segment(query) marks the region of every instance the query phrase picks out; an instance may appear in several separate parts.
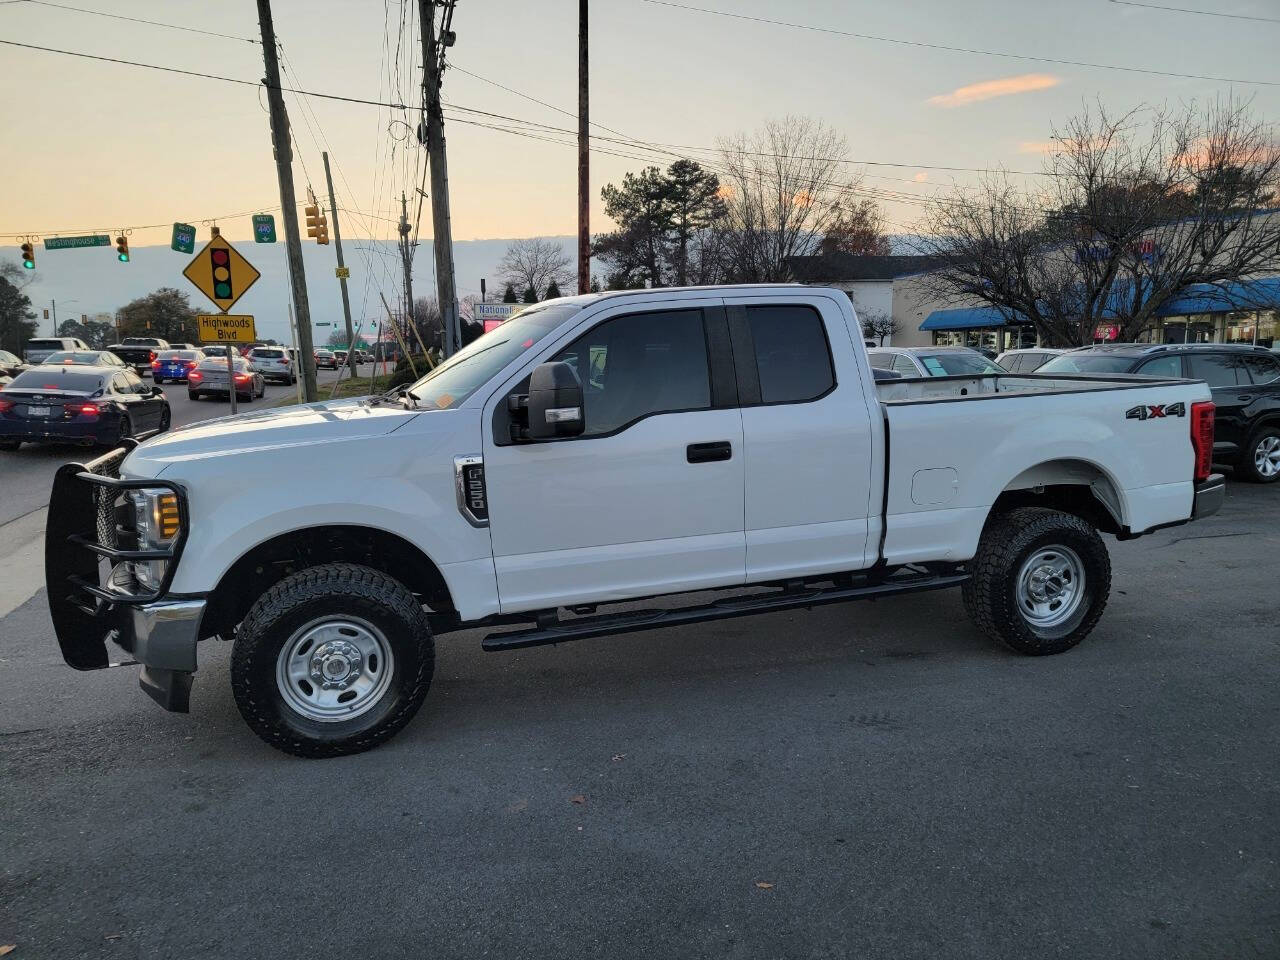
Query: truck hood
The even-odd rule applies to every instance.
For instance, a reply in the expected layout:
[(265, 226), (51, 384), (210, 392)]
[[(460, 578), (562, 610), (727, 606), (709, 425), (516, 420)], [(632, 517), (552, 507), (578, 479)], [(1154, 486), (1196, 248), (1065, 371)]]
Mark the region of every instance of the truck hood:
[(157, 476), (171, 464), (215, 457), (379, 437), (392, 432), (421, 415), (424, 411), (407, 409), (398, 403), (372, 405), (354, 398), (272, 409), (219, 418), (176, 429), (146, 441), (129, 454), (121, 469), (133, 476)]

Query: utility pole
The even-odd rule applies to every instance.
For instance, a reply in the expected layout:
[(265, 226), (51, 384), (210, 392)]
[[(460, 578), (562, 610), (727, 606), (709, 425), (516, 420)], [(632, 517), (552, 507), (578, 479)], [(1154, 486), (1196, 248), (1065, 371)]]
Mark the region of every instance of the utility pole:
[(274, 151), (276, 161), (287, 249), (291, 288), (296, 312), (297, 332), (306, 402), (314, 402), (318, 399), (314, 350), (295, 194), (291, 166), (293, 157), (288, 118), (282, 95), (275, 37), (269, 0), (257, 0), (266, 75), (265, 79)]
[[(356, 350), (350, 308), (347, 277), (339, 275), (348, 347), (347, 364), (350, 369), (350, 375), (354, 379), (356, 372), (355, 354)], [(327, 151), (322, 154), (329, 194), (337, 264), (340, 269), (344, 267), (341, 236), (336, 201)]]
[[(436, 267), (438, 304), (441, 311), (444, 331), (443, 355), (448, 358), (460, 347), (457, 299), (451, 231), (447, 166), (442, 108), (440, 98), (444, 50), (455, 42), (455, 36), (451, 28), (451, 19), (456, 0), (419, 0), (424, 78), (425, 141), (429, 157), (433, 227), (433, 250)], [(435, 2), (440, 2), (444, 9), (438, 44), (435, 29)]]
[(409, 239), (410, 228), (407, 216), (407, 199), (402, 191), (402, 214), (399, 225), (400, 241), (399, 240), (404, 276), (405, 316), (409, 324), (413, 324), (412, 264), (413, 256), (413, 247)]
[(579, 106), (578, 115), (578, 220), (577, 293), (582, 294), (588, 293), (590, 278), (590, 226), (589, 221), (590, 189), (589, 166), (589, 123), (588, 24), (588, 0), (579, 0), (579, 58), (578, 71)]
[(56, 301), (57, 300), (51, 299), (52, 321), (53, 326), (52, 327), (51, 335), (56, 337), (57, 332)]

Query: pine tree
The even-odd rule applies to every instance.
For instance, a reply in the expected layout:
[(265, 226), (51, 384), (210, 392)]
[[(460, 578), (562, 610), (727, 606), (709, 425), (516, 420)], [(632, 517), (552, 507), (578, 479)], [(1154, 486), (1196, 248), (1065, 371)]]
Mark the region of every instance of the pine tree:
[(554, 279), (552, 279), (549, 284), (545, 293), (544, 300), (549, 300), (559, 298), (563, 295), (562, 294), (558, 285)]
[(538, 298), (536, 290), (531, 286), (525, 289), (522, 302), (526, 304), (533, 304), (538, 302)]
[(518, 303), (519, 300), (513, 287), (509, 282), (506, 286), (505, 292), (503, 298), (503, 303)]

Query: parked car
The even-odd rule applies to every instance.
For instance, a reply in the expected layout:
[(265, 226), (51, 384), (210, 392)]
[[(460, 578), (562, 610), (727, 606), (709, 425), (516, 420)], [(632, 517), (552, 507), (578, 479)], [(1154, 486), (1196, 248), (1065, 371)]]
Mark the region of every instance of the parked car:
[(288, 384), (296, 383), (297, 370), (286, 348), (278, 346), (263, 346), (254, 348), (250, 353), (248, 359), (251, 370), (260, 373), (265, 380), (282, 382)]
[[(226, 358), (206, 358), (188, 373), (188, 394), (190, 400), (198, 400), (207, 395), (230, 397), (227, 363)], [(262, 374), (252, 370), (247, 360), (238, 357), (233, 359), (236, 399), (249, 403), (255, 398), (265, 396), (265, 381)]]
[(75, 351), (59, 351), (48, 355), (41, 361), (41, 365), (55, 364), (123, 367), (127, 365), (111, 351), (83, 350)]
[[(1066, 378), (1051, 392), (990, 377), (874, 382), (850, 300), (841, 290), (787, 285), (623, 291), (530, 306), (412, 384), (381, 397), (338, 400), (217, 420), (59, 471), (50, 500), (46, 558), (47, 592), (62, 657), (81, 670), (107, 666), (109, 639), (142, 663), (141, 684), (164, 708), (186, 711), (201, 639), (231, 639), (230, 686), (242, 717), (265, 741), (288, 752), (320, 758), (370, 749), (409, 723), (430, 687), (435, 634), (492, 625), (484, 649), (508, 650), (630, 631), (958, 586), (977, 627), (1022, 654), (1056, 654), (1079, 644), (1101, 618), (1112, 584), (1104, 532), (1127, 539), (1213, 513), (1225, 495), (1222, 477), (1211, 473), (1213, 408), (1202, 382)], [(129, 542), (160, 555), (141, 560), (97, 542), (97, 490), (111, 488), (136, 507), (115, 513)], [(129, 586), (92, 618), (81, 571), (100, 554)], [(610, 604), (657, 596), (672, 598), (658, 610), (608, 612)], [(704, 602), (692, 592), (746, 587), (762, 592)], [(1125, 411), (1153, 408), (1168, 414), (1137, 419)], [(1168, 599), (1194, 609), (1198, 598), (1186, 592)]]
[(153, 382), (161, 384), (167, 381), (178, 382), (187, 382), (191, 370), (195, 369), (205, 358), (205, 353), (196, 349), (173, 349), (161, 351), (151, 363)]
[(4, 350), (0, 350), (0, 376), (11, 378), (28, 369), (29, 364), (25, 362), (14, 354)]
[(171, 414), (167, 398), (159, 389), (145, 383), (129, 369), (116, 366), (39, 365), (22, 373), (0, 391), (0, 450), (15, 450), (24, 442), (41, 442), (118, 445), (121, 440), (169, 430)]
[(1218, 344), (1106, 344), (1072, 350), (1048, 362), (1036, 371), (1039, 376), (1057, 373), (1108, 374), (1136, 374), (1151, 377), (1182, 378), (1204, 381), (1210, 389), (1216, 407), (1215, 462), (1234, 465), (1237, 476), (1254, 482), (1271, 483), (1280, 480), (1280, 360), (1275, 353), (1261, 346)]
[(161, 351), (170, 349), (168, 342), (160, 338), (144, 337), (127, 337), (117, 344), (111, 345), (107, 348), (139, 373), (150, 373), (152, 362)]
[(336, 356), (333, 352), (326, 349), (315, 350), (314, 358), (317, 368), (321, 368), (338, 369), (340, 364)]
[(70, 337), (53, 337), (51, 338), (34, 338), (27, 341), (23, 349), (23, 359), (28, 364), (33, 365), (41, 363), (46, 357), (55, 352), (68, 351), (86, 351), (91, 349), (82, 339)]
[(1008, 372), (979, 352), (965, 347), (878, 347), (867, 351), (871, 366), (894, 370), (906, 378), (971, 375), (1004, 374)]
[(1026, 348), (1006, 350), (998, 356), (995, 362), (1010, 373), (1032, 373), (1049, 360), (1068, 351), (1063, 349), (1045, 348)]

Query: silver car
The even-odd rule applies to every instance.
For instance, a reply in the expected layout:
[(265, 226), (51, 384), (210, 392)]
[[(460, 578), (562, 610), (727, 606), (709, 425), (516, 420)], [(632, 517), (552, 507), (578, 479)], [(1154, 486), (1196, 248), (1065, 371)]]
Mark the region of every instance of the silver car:
[[(188, 392), (190, 400), (197, 400), (206, 395), (230, 397), (227, 362), (225, 358), (207, 358), (188, 373)], [(247, 402), (265, 395), (265, 381), (262, 374), (252, 370), (247, 360), (237, 357), (232, 360), (234, 367), (235, 390), (238, 401)]]
[(942, 376), (1008, 374), (1006, 370), (976, 351), (965, 347), (914, 347), (908, 348), (880, 347), (867, 350), (870, 364), (873, 368), (890, 369), (909, 379)]
[(265, 380), (277, 381), (289, 384), (295, 383), (297, 378), (297, 370), (287, 348), (279, 346), (260, 346), (250, 351), (248, 358), (250, 369), (262, 375)]

